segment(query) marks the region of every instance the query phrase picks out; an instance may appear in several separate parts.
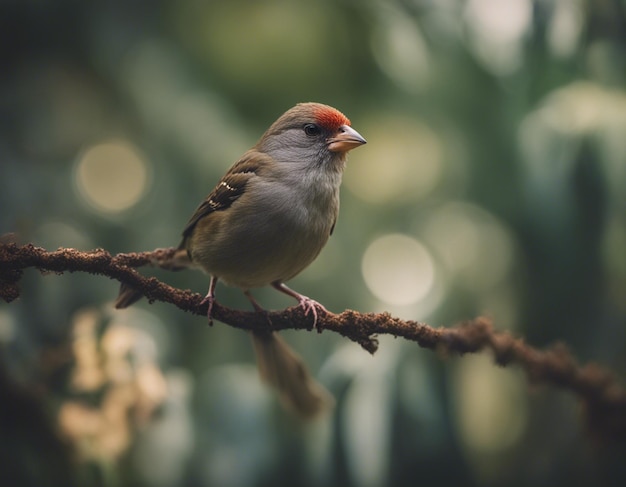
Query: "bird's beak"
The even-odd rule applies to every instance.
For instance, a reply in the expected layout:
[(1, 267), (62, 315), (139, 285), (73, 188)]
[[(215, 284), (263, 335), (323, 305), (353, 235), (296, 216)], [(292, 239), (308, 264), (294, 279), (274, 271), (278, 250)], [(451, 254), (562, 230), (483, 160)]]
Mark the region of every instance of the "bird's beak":
[(348, 152), (348, 151), (366, 143), (366, 140), (354, 129), (347, 125), (342, 125), (334, 135), (327, 139), (328, 149), (332, 152)]

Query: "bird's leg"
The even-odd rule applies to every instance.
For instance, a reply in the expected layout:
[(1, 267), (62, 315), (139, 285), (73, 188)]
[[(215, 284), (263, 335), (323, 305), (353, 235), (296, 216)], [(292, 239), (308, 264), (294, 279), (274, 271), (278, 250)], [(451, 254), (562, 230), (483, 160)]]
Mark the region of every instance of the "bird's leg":
[(215, 299), (215, 289), (218, 279), (218, 278), (212, 275), (210, 282), (209, 289), (207, 294), (200, 304), (203, 305), (208, 304), (207, 316), (210, 327), (213, 323), (212, 314), (212, 310)]
[(283, 282), (276, 282), (272, 283), (272, 286), (279, 291), (292, 297), (298, 300), (299, 306), (303, 309), (306, 317), (310, 312), (313, 317), (313, 323), (312, 327), (317, 329), (321, 334), (321, 327), (317, 327), (318, 317), (318, 309), (325, 313), (329, 313), (324, 306), (318, 302), (306, 296), (300, 294), (286, 286)]

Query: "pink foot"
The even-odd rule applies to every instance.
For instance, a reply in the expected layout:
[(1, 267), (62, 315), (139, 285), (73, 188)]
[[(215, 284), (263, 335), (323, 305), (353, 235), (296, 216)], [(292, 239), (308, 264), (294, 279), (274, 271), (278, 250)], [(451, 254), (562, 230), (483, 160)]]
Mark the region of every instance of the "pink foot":
[(315, 328), (320, 334), (322, 330), (321, 326), (317, 326), (318, 318), (318, 309), (326, 313), (328, 312), (324, 306), (318, 302), (310, 298), (303, 295), (299, 295), (298, 299), (299, 303), (299, 307), (303, 309), (306, 317), (310, 312), (313, 317), (313, 323), (312, 328)]
[(271, 285), (276, 289), (298, 300), (299, 307), (303, 309), (306, 317), (310, 312), (313, 317), (313, 324), (311, 328), (315, 328), (320, 334), (322, 330), (321, 326), (318, 326), (318, 309), (324, 313), (329, 313), (324, 306), (316, 301), (306, 296), (300, 294), (287, 287), (286, 285), (280, 282), (276, 282)]
[(213, 305), (215, 301), (215, 300), (214, 296), (207, 295), (201, 302), (200, 304), (201, 306), (208, 305), (207, 315), (209, 327), (213, 325), (212, 312)]
[(205, 298), (201, 301), (201, 305), (208, 305), (207, 315), (208, 321), (209, 326), (212, 326), (213, 322), (212, 315), (212, 311), (213, 305), (215, 301), (215, 289), (218, 279), (218, 277), (212, 276), (210, 281), (209, 290)]

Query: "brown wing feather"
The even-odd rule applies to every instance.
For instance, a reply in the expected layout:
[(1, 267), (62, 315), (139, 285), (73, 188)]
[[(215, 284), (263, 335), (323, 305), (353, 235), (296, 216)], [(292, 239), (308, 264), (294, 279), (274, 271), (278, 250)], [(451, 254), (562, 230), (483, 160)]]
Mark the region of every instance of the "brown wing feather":
[(232, 166), (212, 191), (197, 208), (182, 232), (183, 239), (178, 248), (184, 248), (188, 239), (191, 235), (200, 220), (215, 212), (224, 210), (228, 208), (245, 192), (246, 186), (249, 180), (261, 171), (260, 162), (264, 155), (252, 150), (246, 153), (239, 161)]

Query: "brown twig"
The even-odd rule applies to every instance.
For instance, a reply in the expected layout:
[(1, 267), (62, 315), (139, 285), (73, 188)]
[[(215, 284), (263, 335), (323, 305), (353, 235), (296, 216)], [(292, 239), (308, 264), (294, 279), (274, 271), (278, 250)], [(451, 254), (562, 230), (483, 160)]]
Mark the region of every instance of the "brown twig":
[[(359, 344), (370, 353), (374, 353), (378, 346), (377, 335), (386, 334), (416, 342), (421, 347), (450, 354), (476, 353), (485, 349), (491, 350), (498, 365), (517, 364), (523, 368), (532, 382), (547, 384), (569, 390), (580, 398), (585, 408), (588, 427), (599, 437), (626, 442), (626, 392), (613, 373), (595, 364), (579, 365), (564, 345), (558, 345), (543, 351), (537, 350), (507, 333), (495, 331), (489, 319), (482, 317), (467, 321), (454, 328), (435, 328), (423, 323), (395, 318), (387, 313), (368, 314), (347, 310), (339, 314), (320, 313), (317, 329), (333, 331)], [(139, 289), (150, 300), (170, 303), (185, 311), (206, 316), (207, 308), (202, 303), (202, 295), (174, 288), (154, 278), (143, 277), (133, 268), (148, 265), (167, 267), (167, 263), (174, 255), (175, 249), (161, 249), (151, 252), (111, 255), (103, 249), (86, 252), (64, 248), (50, 252), (29, 244), (22, 246), (11, 243), (0, 245), (0, 297), (9, 303), (19, 296), (18, 284), (25, 268), (34, 267), (43, 272), (84, 272), (106, 276)], [(230, 309), (215, 303), (212, 317), (230, 326), (248, 330), (311, 329), (311, 320), (297, 307), (271, 312), (268, 320), (265, 314)]]

